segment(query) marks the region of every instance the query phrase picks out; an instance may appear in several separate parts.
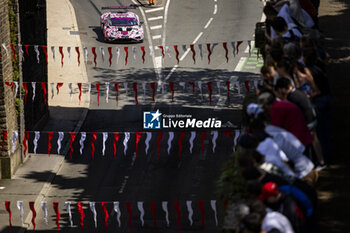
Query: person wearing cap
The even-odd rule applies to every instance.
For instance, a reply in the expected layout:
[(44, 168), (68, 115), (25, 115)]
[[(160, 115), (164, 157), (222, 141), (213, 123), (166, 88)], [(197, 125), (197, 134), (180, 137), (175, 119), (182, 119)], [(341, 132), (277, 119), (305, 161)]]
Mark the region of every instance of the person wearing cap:
[(302, 211), (292, 197), (281, 192), (280, 191), (278, 185), (273, 182), (268, 182), (263, 185), (261, 190), (261, 194), (259, 196), (259, 200), (263, 201), (266, 205), (266, 206), (275, 211), (279, 212), (288, 218), (293, 228), (296, 233), (302, 232), (302, 226), (305, 221), (304, 215)]

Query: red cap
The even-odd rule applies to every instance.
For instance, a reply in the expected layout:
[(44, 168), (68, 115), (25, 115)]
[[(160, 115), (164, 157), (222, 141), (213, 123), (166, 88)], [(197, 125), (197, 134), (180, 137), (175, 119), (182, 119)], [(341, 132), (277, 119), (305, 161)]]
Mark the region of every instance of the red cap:
[(270, 197), (277, 195), (279, 192), (279, 188), (276, 183), (272, 182), (268, 182), (264, 184), (261, 190), (261, 195), (260, 193), (259, 198), (262, 202), (263, 201)]

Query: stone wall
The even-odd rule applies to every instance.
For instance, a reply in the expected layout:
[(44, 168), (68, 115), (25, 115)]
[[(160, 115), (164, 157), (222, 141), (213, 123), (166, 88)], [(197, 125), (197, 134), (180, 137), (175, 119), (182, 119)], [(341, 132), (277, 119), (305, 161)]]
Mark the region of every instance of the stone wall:
[(6, 130), (8, 133), (7, 141), (5, 141), (5, 148), (3, 152), (1, 149), (0, 153), (1, 169), (0, 178), (10, 178), (18, 166), (21, 160), (21, 151), (19, 145), (19, 139), (17, 139), (17, 146), (12, 154), (12, 139), (14, 130), (18, 131), (17, 117), (16, 112), (15, 105), (14, 92), (11, 88), (4, 84), (4, 82), (13, 82), (13, 75), (11, 50), (9, 46), (10, 42), (10, 32), (8, 16), (8, 0), (0, 0), (0, 43), (6, 45), (9, 51), (9, 56), (6, 55), (4, 48), (1, 48), (0, 71), (0, 120), (1, 140), (2, 138), (2, 130)]

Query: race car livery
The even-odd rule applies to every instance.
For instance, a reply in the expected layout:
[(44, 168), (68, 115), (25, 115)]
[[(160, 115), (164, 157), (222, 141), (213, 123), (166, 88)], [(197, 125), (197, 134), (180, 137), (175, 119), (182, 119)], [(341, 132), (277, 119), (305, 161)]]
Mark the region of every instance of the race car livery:
[(144, 38), (144, 31), (142, 26), (139, 20), (139, 18), (135, 13), (131, 12), (107, 12), (101, 15), (101, 28), (105, 41), (133, 41), (142, 42)]

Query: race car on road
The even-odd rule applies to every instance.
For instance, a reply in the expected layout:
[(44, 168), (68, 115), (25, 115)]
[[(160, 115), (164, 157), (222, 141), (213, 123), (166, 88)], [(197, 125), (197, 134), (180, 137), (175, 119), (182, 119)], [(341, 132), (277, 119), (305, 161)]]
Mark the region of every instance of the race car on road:
[[(106, 12), (101, 15), (101, 28), (105, 41), (109, 42), (116, 41), (125, 41), (142, 42), (144, 38), (144, 31), (139, 19), (136, 13), (130, 12), (124, 12), (120, 11), (116, 12), (109, 11), (111, 12)], [(106, 9), (114, 9), (119, 7), (109, 7)]]

